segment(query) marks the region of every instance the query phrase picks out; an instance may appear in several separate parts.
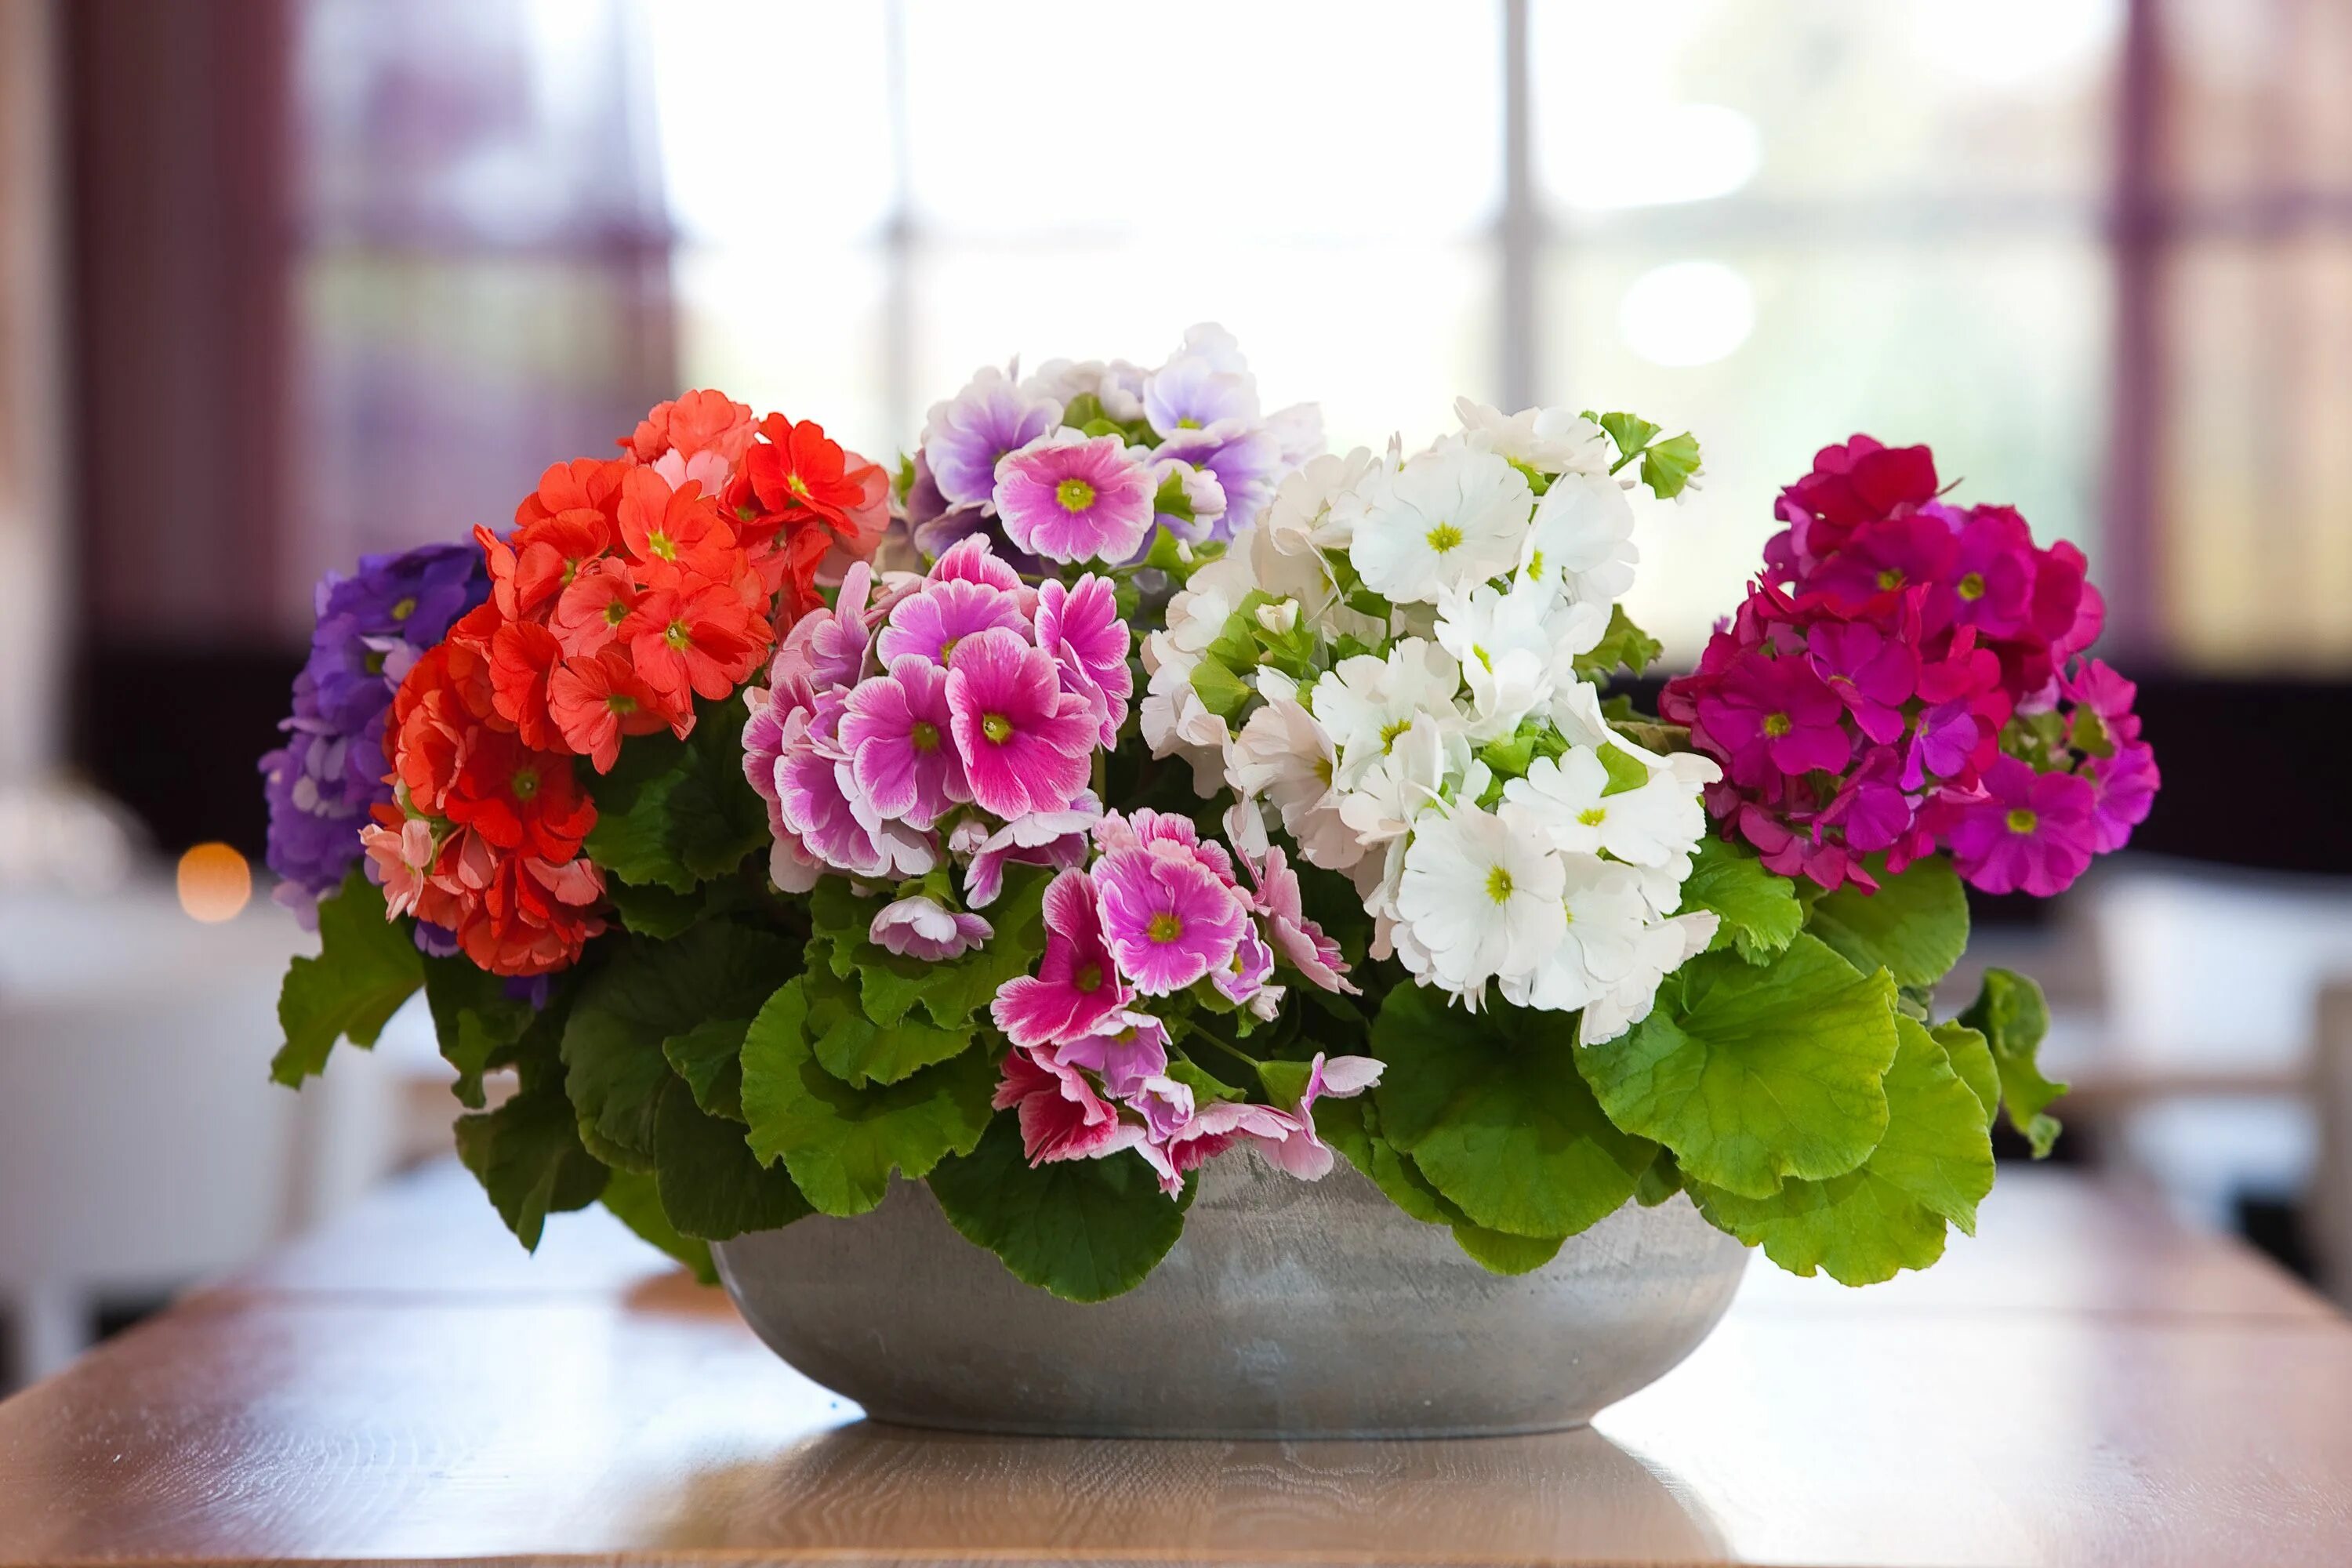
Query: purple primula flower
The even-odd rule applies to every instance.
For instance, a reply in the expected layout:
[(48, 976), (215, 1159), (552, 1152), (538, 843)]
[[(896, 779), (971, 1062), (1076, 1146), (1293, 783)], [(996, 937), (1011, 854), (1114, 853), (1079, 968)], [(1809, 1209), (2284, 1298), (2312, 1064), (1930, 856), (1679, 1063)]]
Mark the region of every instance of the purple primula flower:
[(2101, 854), (2125, 847), (2134, 828), (2147, 818), (2162, 779), (2151, 746), (2137, 741), (2122, 744), (2113, 757), (2089, 759), (2084, 769), (2094, 793), (2092, 817), (2093, 848)]
[(1141, 395), (1145, 416), (1154, 431), (1165, 437), (1180, 430), (1201, 429), (1225, 420), (1254, 424), (1259, 419), (1259, 403), (1255, 378), (1241, 367), (1237, 350), (1228, 358), (1212, 353), (1181, 353), (1147, 379)]
[(2069, 887), (2088, 865), (2095, 849), (2095, 791), (2089, 779), (2064, 773), (2037, 773), (2021, 759), (2003, 756), (1983, 775), (1984, 795), (1964, 808), (1950, 835), (1951, 850), (1962, 878), (1984, 892), (2004, 893), (2021, 889), (2036, 897), (2051, 897)]
[(1211, 538), (1224, 539), (1253, 521), (1269, 501), (1285, 470), (1281, 444), (1268, 429), (1228, 419), (1201, 429), (1179, 429), (1154, 452), (1158, 459), (1177, 459), (1215, 476), (1224, 499), (1224, 510), (1212, 521), (1177, 531), (1193, 543)]
[(280, 724), (288, 742), (261, 759), (269, 818), (267, 862), (281, 880), (273, 896), (314, 928), (317, 900), (335, 890), (362, 857), (359, 836), (374, 805), (394, 800), (383, 742), (389, 708), (401, 679), (421, 653), (441, 640), (453, 622), (488, 597), (489, 583), (479, 550), (471, 544), (436, 544), (403, 553), (364, 556), (355, 575), (326, 577), (316, 591), (317, 621), (308, 659), (293, 688), (293, 713)]
[(1904, 789), (1916, 791), (1925, 788), (1929, 777), (1948, 778), (1960, 774), (1969, 765), (1981, 733), (1968, 699), (1956, 699), (1927, 709), (1917, 715), (1899, 782)]
[(1067, 563), (1093, 559), (1122, 563), (1141, 548), (1153, 525), (1155, 484), (1147, 463), (1130, 456), (1123, 440), (1114, 434), (1088, 439), (1066, 430), (1012, 455), (999, 464), (993, 499), (1006, 532), (1017, 548), (1056, 562)]
[(1248, 1005), (1253, 1015), (1270, 1019), (1278, 1006), (1284, 987), (1269, 984), (1275, 967), (1274, 952), (1253, 924), (1245, 922), (1229, 963), (1212, 973), (1212, 983), (1220, 993), (1232, 1002)]
[(918, 895), (897, 900), (877, 913), (869, 926), (869, 941), (891, 952), (932, 963), (953, 959), (977, 948), (993, 937), (992, 925), (981, 915), (950, 910), (927, 897)]
[(919, 441), (939, 494), (950, 506), (987, 504), (992, 500), (998, 461), (1058, 426), (1063, 408), (1059, 401), (1027, 395), (993, 366), (982, 369), (956, 397), (931, 406)]
[(1105, 1015), (1084, 1033), (1063, 1038), (1053, 1051), (1059, 1064), (1095, 1072), (1108, 1094), (1123, 1100), (1143, 1092), (1150, 1080), (1162, 1077), (1167, 1071), (1169, 1034), (1164, 1023), (1150, 1015), (1121, 1009)]
[(1915, 816), (1914, 805), (1898, 779), (1903, 768), (1892, 747), (1880, 746), (1872, 748), (1821, 817), (1823, 826), (1842, 826), (1848, 849), (1866, 853), (1891, 847), (1911, 829)]
[(820, 692), (811, 709), (793, 711), (783, 720), (773, 773), (780, 821), (808, 852), (838, 869), (866, 878), (919, 875), (937, 862), (936, 843), (929, 836), (903, 823), (883, 819), (856, 784), (852, 765), (843, 753), (837, 731), (848, 700), (842, 691)]

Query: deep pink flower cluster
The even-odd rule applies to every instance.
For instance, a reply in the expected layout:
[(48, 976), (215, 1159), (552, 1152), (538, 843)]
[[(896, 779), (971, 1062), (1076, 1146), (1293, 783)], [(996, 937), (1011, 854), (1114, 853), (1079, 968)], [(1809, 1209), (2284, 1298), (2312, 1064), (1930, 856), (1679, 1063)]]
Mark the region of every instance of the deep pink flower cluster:
[[(806, 890), (825, 869), (879, 881), (920, 876), (950, 858), (964, 863), (966, 900), (976, 909), (994, 900), (1008, 861), (1059, 866), (1082, 863), (1100, 805), (1087, 786), (1096, 751), (1113, 744), (1131, 700), (1130, 638), (1108, 578), (1092, 575), (1031, 587), (977, 535), (942, 554), (924, 577), (898, 573), (881, 582), (862, 563), (848, 571), (835, 603), (797, 621), (770, 665), (768, 688), (746, 692), (751, 710), (744, 735), (746, 775), (770, 806), (774, 880), (786, 890)], [(892, 921), (893, 942), (924, 941), (911, 917)]]
[(1047, 945), (1035, 973), (1008, 981), (992, 1002), (992, 1016), (1012, 1044), (995, 1104), (1015, 1109), (1032, 1163), (1139, 1151), (1171, 1194), (1181, 1191), (1183, 1173), (1239, 1142), (1252, 1142), (1282, 1168), (1311, 1180), (1328, 1171), (1332, 1154), (1316, 1136), (1310, 1108), (1319, 1094), (1354, 1095), (1377, 1079), (1380, 1064), (1362, 1058), (1318, 1058), (1295, 1110), (1218, 1100), (1199, 1104), (1192, 1086), (1170, 1074), (1168, 1026), (1139, 1005), (1201, 986), (1214, 993), (1213, 1009), (1272, 1019), (1286, 988), (1273, 982), (1278, 960), (1322, 988), (1352, 994), (1338, 946), (1302, 913), (1298, 878), (1276, 846), (1244, 861), (1252, 887), (1244, 892), (1224, 846), (1202, 837), (1189, 818), (1146, 810), (1105, 816), (1093, 828), (1094, 863), (1061, 871), (1044, 896)]
[(1710, 812), (1759, 849), (1772, 870), (1832, 888), (1876, 885), (1864, 858), (1884, 854), (1890, 873), (1938, 848), (1949, 849), (1966, 879), (1987, 891), (2052, 894), (2071, 884), (2096, 854), (2120, 847), (2147, 813), (2159, 776), (2131, 706), (2135, 689), (2102, 664), (2079, 658), (2099, 632), (2104, 606), (2074, 545), (2036, 546), (2025, 521), (2011, 507), (1946, 505), (1927, 447), (1890, 448), (1860, 436), (1818, 454), (1812, 472), (1784, 491), (1778, 512), (1788, 527), (1766, 545), (1766, 567), (1736, 616), (1718, 626), (1695, 673), (1668, 683), (1660, 712), (1725, 764), (1726, 779), (1707, 791)]

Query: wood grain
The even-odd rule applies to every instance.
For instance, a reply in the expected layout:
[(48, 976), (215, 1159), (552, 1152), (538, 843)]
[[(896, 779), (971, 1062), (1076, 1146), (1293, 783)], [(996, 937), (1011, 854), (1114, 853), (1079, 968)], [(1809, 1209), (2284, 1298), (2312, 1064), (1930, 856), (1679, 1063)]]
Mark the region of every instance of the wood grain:
[(428, 1173), (342, 1226), (109, 1344), (72, 1372), (0, 1405), (0, 1563), (425, 1560), (705, 1563), (945, 1561), (1985, 1565), (2328, 1564), (2352, 1562), (2352, 1329), (2232, 1246), (2201, 1240), (2062, 1176), (2011, 1183), (1939, 1294), (1887, 1295), (1763, 1284), (1689, 1363), (1583, 1433), (1450, 1443), (1111, 1443), (923, 1435), (872, 1425), (769, 1356), (714, 1295), (653, 1268), (599, 1220), (552, 1226), (541, 1260), (519, 1265), (487, 1246), (479, 1196), (446, 1171)]

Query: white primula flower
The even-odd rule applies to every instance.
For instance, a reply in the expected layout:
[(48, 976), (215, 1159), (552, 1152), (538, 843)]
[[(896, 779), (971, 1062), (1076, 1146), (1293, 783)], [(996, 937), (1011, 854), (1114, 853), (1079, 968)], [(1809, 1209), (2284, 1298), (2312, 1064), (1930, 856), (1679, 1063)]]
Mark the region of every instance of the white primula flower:
[(1633, 582), (1638, 552), (1631, 539), (1635, 519), (1625, 494), (1612, 479), (1573, 474), (1558, 478), (1537, 504), (1532, 528), (1525, 536), (1517, 565), (1525, 574), (1541, 581), (1559, 583), (1571, 602), (1607, 605), (1622, 596)]
[(1049, 398), (1066, 407), (1078, 396), (1090, 394), (1097, 398), (1107, 417), (1123, 425), (1144, 417), (1141, 392), (1148, 373), (1124, 360), (1078, 362), (1056, 357), (1042, 363), (1020, 384), (1020, 392), (1032, 398)]
[(1466, 804), (1421, 821), (1407, 849), (1395, 900), (1400, 921), (1399, 952), (1421, 962), (1423, 976), (1460, 996), (1475, 1010), (1489, 980), (1506, 974), (1516, 984), (1543, 966), (1563, 938), (1566, 926), (1563, 863), (1507, 803), (1496, 816)]
[(1307, 862), (1328, 869), (1345, 870), (1363, 856), (1363, 843), (1340, 816), (1340, 795), (1334, 786), (1338, 756), (1331, 737), (1306, 709), (1287, 696), (1272, 700), (1251, 715), (1229, 749), (1225, 761), (1225, 778), (1237, 795), (1271, 804)]
[(1599, 754), (1591, 748), (1577, 745), (1558, 759), (1538, 758), (1524, 776), (1505, 784), (1505, 797), (1522, 805), (1548, 835), (1553, 846), (1565, 853), (1604, 853), (1633, 865), (1655, 867), (1691, 852), (1706, 829), (1706, 816), (1696, 786), (1668, 768), (1654, 769), (1647, 783), (1614, 795), (1606, 794), (1610, 777)]
[(1473, 765), (1466, 741), (1460, 732), (1458, 723), (1435, 714), (1421, 713), (1388, 741), (1381, 754), (1373, 758), (1352, 786), (1342, 793), (1337, 808), (1345, 826), (1365, 846), (1397, 840), (1410, 833), (1420, 817), (1442, 807), (1449, 779), (1462, 780)]
[(1200, 662), (1196, 655), (1187, 662), (1163, 662), (1150, 675), (1147, 693), (1139, 707), (1139, 725), (1153, 757), (1181, 756), (1192, 765), (1195, 795), (1207, 799), (1223, 784), (1226, 751), (1232, 735), (1224, 719), (1207, 710), (1191, 683), (1191, 672)]
[(1319, 456), (1288, 475), (1277, 486), (1262, 524), (1275, 549), (1286, 554), (1304, 555), (1320, 549), (1346, 549), (1351, 533), (1344, 518), (1334, 520), (1333, 504), (1356, 488), (1380, 462), (1368, 448), (1358, 447), (1346, 454)]
[(1719, 918), (1711, 910), (1678, 916), (1644, 930), (1636, 949), (1635, 963), (1627, 976), (1585, 1005), (1580, 1028), (1580, 1042), (1589, 1047), (1613, 1039), (1649, 1016), (1654, 1005), (1656, 991), (1665, 976), (1706, 950), (1716, 936)]
[(1563, 856), (1565, 935), (1548, 959), (1529, 973), (1503, 980), (1503, 994), (1516, 1005), (1550, 1011), (1573, 1011), (1584, 1007), (1626, 980), (1634, 970), (1648, 918), (1634, 869), (1581, 854)]
[(1367, 587), (1394, 602), (1433, 602), (1440, 588), (1465, 585), (1503, 575), (1520, 562), (1528, 532), (1532, 491), (1524, 474), (1497, 454), (1463, 448), (1422, 452), (1393, 472), (1377, 468), (1333, 509), (1335, 521), (1351, 528), (1349, 557)]
[(1601, 631), (1591, 625), (1590, 607), (1563, 605), (1550, 584), (1518, 579), (1507, 594), (1484, 584), (1440, 592), (1436, 639), (1459, 663), (1473, 697), (1470, 737), (1480, 742), (1509, 735), (1528, 714), (1548, 707), (1559, 679), (1574, 679), (1570, 660), (1596, 644)]
[(1604, 430), (1578, 413), (1563, 408), (1530, 408), (1510, 416), (1467, 397), (1458, 397), (1454, 407), (1464, 426), (1463, 441), (1473, 448), (1495, 453), (1547, 475), (1569, 472), (1606, 476), (1612, 458), (1612, 446)]
[(1428, 714), (1444, 728), (1458, 722), (1453, 702), (1460, 686), (1459, 665), (1442, 647), (1415, 637), (1400, 641), (1385, 657), (1360, 655), (1345, 659), (1316, 683), (1309, 699), (1314, 716), (1331, 735), (1339, 759), (1339, 783), (1349, 789), (1417, 718)]

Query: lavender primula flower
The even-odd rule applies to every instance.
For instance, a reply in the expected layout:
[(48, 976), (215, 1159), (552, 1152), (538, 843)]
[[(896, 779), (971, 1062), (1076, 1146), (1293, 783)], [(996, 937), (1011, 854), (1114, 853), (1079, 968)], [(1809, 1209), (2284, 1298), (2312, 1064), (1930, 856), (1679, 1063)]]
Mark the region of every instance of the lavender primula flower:
[(992, 499), (997, 461), (1059, 426), (1063, 405), (1055, 400), (1027, 395), (992, 365), (982, 369), (955, 397), (931, 406), (919, 442), (939, 496), (950, 506), (986, 504)]
[(1195, 543), (1206, 538), (1226, 539), (1256, 518), (1269, 501), (1285, 468), (1281, 444), (1269, 430), (1237, 420), (1225, 420), (1201, 429), (1178, 429), (1154, 451), (1158, 459), (1178, 459), (1215, 477), (1223, 496), (1224, 509), (1207, 528), (1186, 534)]
[(489, 584), (480, 552), (471, 544), (435, 544), (403, 553), (366, 556), (350, 578), (329, 574), (316, 592), (317, 620), (309, 658), (293, 688), (293, 713), (280, 724), (289, 741), (260, 760), (270, 818), (267, 858), (281, 883), (273, 896), (314, 927), (317, 900), (337, 889), (362, 855), (359, 835), (373, 805), (393, 800), (383, 739), (390, 706), (400, 679), (418, 656), (443, 637), (453, 622), (487, 598)]

